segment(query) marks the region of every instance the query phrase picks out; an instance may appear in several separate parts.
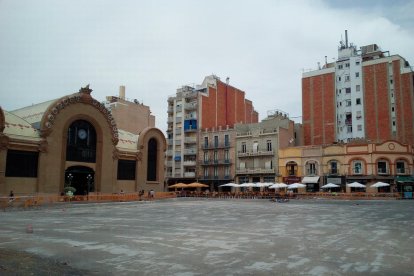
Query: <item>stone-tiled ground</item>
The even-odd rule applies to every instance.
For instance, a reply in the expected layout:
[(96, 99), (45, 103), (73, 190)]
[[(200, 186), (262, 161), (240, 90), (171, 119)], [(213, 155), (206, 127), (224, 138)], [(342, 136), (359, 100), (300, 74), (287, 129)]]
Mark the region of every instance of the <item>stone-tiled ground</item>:
[[(26, 211), (9, 211), (0, 213), (0, 249), (11, 249), (30, 253), (77, 270), (100, 275), (223, 275), (367, 275), (414, 275), (414, 201), (352, 201), (294, 200), (287, 203), (275, 203), (264, 200), (214, 200), (183, 198), (165, 201), (98, 204), (72, 204), (58, 205)], [(28, 224), (33, 226), (33, 233), (26, 233)]]

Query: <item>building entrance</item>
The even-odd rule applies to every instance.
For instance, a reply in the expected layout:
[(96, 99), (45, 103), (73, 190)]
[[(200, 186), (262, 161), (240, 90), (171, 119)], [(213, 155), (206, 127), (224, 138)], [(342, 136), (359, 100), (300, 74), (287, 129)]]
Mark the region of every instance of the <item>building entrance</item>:
[(65, 174), (65, 187), (72, 187), (76, 190), (73, 193), (76, 195), (86, 195), (90, 192), (95, 192), (94, 177), (94, 172), (91, 168), (83, 166), (73, 166), (66, 169)]

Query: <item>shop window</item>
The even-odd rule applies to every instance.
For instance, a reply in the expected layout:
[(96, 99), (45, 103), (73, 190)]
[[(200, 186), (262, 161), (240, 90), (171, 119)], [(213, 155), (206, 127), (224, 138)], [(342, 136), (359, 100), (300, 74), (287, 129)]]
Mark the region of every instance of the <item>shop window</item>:
[(409, 173), (408, 169), (406, 165), (406, 162), (402, 160), (398, 160), (396, 163), (397, 174), (407, 174)]
[(124, 160), (120, 159), (118, 160), (117, 179), (120, 180), (135, 180), (136, 176), (135, 177), (136, 171), (136, 161), (134, 160)]
[(5, 177), (37, 177), (38, 165), (38, 152), (23, 151), (15, 150), (7, 150), (6, 165)]

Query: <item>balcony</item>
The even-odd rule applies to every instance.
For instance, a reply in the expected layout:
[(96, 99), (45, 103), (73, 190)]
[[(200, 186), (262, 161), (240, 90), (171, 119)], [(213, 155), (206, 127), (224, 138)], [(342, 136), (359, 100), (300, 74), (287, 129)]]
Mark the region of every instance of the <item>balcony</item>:
[(183, 166), (196, 166), (196, 161), (184, 161), (183, 164)]
[(186, 110), (196, 110), (197, 108), (197, 103), (185, 103), (184, 108)]
[(184, 155), (196, 155), (197, 153), (197, 149), (185, 149), (184, 151)]
[(407, 168), (398, 168), (396, 169), (397, 175), (408, 175), (410, 174), (410, 170)]
[(203, 160), (199, 161), (199, 163), (201, 166), (205, 166), (222, 165), (228, 165), (232, 164), (232, 160), (230, 159), (224, 159), (226, 160), (220, 159), (222, 160)]
[(236, 174), (273, 174), (275, 173), (275, 169), (257, 168), (253, 169), (249, 168), (244, 168), (246, 169), (238, 169), (236, 170)]
[(238, 157), (247, 157), (264, 156), (273, 156), (274, 154), (274, 152), (272, 151), (259, 151), (255, 152), (251, 151), (241, 152), (239, 150), (238, 155)]
[(184, 142), (184, 143), (189, 144), (193, 144), (197, 143), (197, 138), (195, 137), (185, 137)]
[(388, 168), (377, 168), (377, 171), (379, 175), (389, 175), (390, 173)]
[(206, 150), (211, 149), (221, 149), (230, 148), (230, 143), (221, 143), (216, 145), (214, 144), (207, 145), (205, 144), (202, 145), (202, 149)]
[(184, 177), (189, 178), (195, 178), (195, 172), (185, 172), (184, 175)]

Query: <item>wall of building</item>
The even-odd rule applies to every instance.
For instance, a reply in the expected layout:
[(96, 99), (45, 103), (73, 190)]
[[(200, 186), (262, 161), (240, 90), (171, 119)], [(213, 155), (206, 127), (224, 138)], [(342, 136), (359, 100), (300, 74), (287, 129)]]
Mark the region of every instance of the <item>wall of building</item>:
[(305, 75), (302, 79), (302, 120), (304, 135), (304, 145), (313, 145), (328, 144), (335, 141), (336, 116), (335, 107), (335, 68), (327, 68), (329, 69), (320, 70), (319, 74), (313, 74)]

